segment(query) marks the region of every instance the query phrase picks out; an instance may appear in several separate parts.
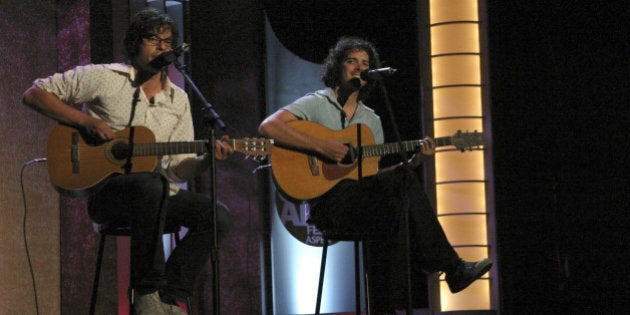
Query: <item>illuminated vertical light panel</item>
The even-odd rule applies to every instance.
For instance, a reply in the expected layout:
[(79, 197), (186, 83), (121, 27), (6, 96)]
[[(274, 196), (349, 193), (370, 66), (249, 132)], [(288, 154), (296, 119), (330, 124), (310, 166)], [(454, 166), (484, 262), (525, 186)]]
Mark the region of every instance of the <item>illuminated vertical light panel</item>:
[[(429, 0), (430, 55), (433, 109), (433, 126), (435, 138), (452, 135), (458, 130), (473, 132), (483, 132), (484, 126), (489, 126), (484, 121), (487, 116), (484, 111), (484, 89), (488, 88), (483, 81), (482, 60), (481, 55), (479, 6), (483, 0)], [(463, 152), (447, 147), (438, 151), (435, 157), (436, 206), (439, 219), (449, 240), (463, 259), (473, 261), (491, 256), (489, 237), (493, 224), (489, 224), (489, 208), (487, 199), (486, 154), (482, 147), (473, 147), (472, 151)], [(490, 310), (493, 306), (491, 294), (492, 290), (490, 272), (458, 294), (451, 294), (442, 275), (439, 281), (439, 293), (440, 307), (441, 311)], [(489, 133), (476, 139), (489, 139)]]

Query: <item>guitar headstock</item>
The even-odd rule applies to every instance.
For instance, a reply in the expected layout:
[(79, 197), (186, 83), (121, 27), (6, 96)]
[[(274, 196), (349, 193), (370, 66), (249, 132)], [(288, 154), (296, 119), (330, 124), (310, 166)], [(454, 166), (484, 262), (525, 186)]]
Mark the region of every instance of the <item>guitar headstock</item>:
[(232, 139), (230, 140), (232, 148), (236, 151), (245, 154), (247, 158), (251, 157), (255, 160), (261, 160), (268, 155), (270, 155), (273, 144), (273, 140), (265, 138), (244, 138), (242, 139)]
[(463, 152), (466, 150), (471, 150), (475, 148), (479, 148), (483, 143), (483, 133), (478, 131), (468, 132), (470, 131), (463, 132), (459, 129), (456, 133), (451, 136), (451, 140), (452, 144), (458, 149)]

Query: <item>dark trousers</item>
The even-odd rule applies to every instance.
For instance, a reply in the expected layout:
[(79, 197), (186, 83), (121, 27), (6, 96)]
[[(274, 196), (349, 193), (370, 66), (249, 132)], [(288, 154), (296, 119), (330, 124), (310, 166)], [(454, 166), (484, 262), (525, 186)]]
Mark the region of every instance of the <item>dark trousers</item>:
[[(103, 187), (94, 195), (90, 197), (88, 207), (90, 216), (94, 222), (102, 224), (113, 224), (131, 227), (131, 267), (132, 275), (131, 284), (138, 294), (146, 294), (159, 290), (162, 296), (179, 300), (191, 295), (197, 278), (210, 256), (214, 238), (213, 225), (212, 202), (210, 197), (202, 194), (181, 190), (173, 196), (169, 196), (169, 183), (163, 176), (157, 173), (139, 173), (112, 177), (107, 180)], [(166, 263), (164, 256), (162, 237), (165, 226), (185, 226), (189, 231), (178, 244)], [(228, 231), (232, 220), (228, 210), (225, 206), (217, 204), (218, 240), (224, 238)]]
[(409, 219), (411, 246), (411, 258), (413, 269), (428, 272), (444, 271), (453, 266), (458, 256), (448, 241), (432, 207), (415, 172), (405, 167), (400, 167), (395, 170), (362, 179), (360, 182), (347, 180), (341, 182), (314, 203), (311, 212), (311, 222), (331, 238), (352, 239), (369, 239), (370, 248), (379, 249), (378, 253), (371, 252), (368, 258), (376, 256), (378, 262), (370, 265), (379, 269), (368, 271), (373, 275), (379, 275), (372, 282), (372, 288), (378, 300), (374, 302), (387, 309), (404, 300), (404, 294), (398, 294), (404, 291), (406, 284), (405, 280), (406, 244), (405, 212), (409, 213)]

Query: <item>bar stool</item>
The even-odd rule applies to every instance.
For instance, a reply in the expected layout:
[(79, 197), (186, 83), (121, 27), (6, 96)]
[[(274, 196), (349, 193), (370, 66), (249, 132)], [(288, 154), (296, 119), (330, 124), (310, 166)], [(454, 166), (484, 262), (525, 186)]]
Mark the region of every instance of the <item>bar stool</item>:
[[(96, 268), (93, 283), (92, 295), (89, 314), (94, 315), (97, 299), (98, 287), (99, 283), (106, 238), (108, 236), (124, 236), (131, 237), (131, 230), (129, 226), (122, 226), (103, 224), (94, 224), (96, 230), (100, 235), (99, 246), (98, 250)], [(180, 241), (179, 233), (180, 231), (180, 226), (167, 226), (164, 230), (163, 234), (173, 234), (175, 237), (175, 244)], [(129, 315), (134, 314), (133, 306), (135, 299), (133, 289), (129, 288)], [(187, 297), (185, 302), (188, 313), (192, 315), (191, 301), (189, 297)]]
[[(360, 273), (361, 261), (359, 258), (359, 250), (364, 241), (370, 240), (370, 235), (348, 233), (344, 231), (340, 231), (326, 229), (321, 230), (323, 237), (323, 244), (318, 285), (316, 305), (315, 315), (319, 315), (320, 313), (322, 293), (323, 289), (324, 275), (326, 266), (327, 254), (329, 243), (339, 241), (352, 241), (354, 244), (354, 257), (355, 279), (355, 302), (356, 314), (361, 314), (360, 288), (361, 272)], [(363, 253), (364, 261), (365, 262), (365, 247), (363, 247), (364, 251)], [(367, 297), (369, 292), (365, 292)], [(369, 302), (365, 305), (369, 307)], [(366, 268), (365, 263), (364, 268)]]

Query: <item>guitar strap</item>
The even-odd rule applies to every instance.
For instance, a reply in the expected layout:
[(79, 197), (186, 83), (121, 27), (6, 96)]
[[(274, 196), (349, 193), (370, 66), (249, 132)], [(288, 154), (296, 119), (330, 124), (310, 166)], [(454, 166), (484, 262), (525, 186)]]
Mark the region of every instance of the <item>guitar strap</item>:
[(137, 104), (139, 100), (140, 87), (137, 87), (133, 95), (130, 117), (127, 127), (131, 127), (132, 122), (134, 118)]
[(134, 140), (135, 129), (132, 125), (133, 120), (135, 115), (136, 107), (139, 100), (140, 87), (137, 87), (133, 95), (133, 99), (132, 100), (130, 118), (127, 127), (130, 129), (128, 143), (128, 154), (127, 159), (124, 165), (123, 164), (124, 173), (127, 174), (131, 173), (133, 152)]
[(362, 181), (363, 176), (362, 168), (363, 156), (362, 135), (361, 124), (356, 124), (357, 132), (357, 137), (358, 157), (358, 181)]
[[(341, 129), (345, 128), (346, 117), (347, 117), (342, 105), (338, 106), (337, 105), (333, 99), (326, 95), (325, 96), (331, 106), (333, 106), (340, 111), (340, 117)], [(337, 103), (341, 104), (345, 103), (345, 101), (343, 97), (343, 95), (339, 95), (337, 99)]]

